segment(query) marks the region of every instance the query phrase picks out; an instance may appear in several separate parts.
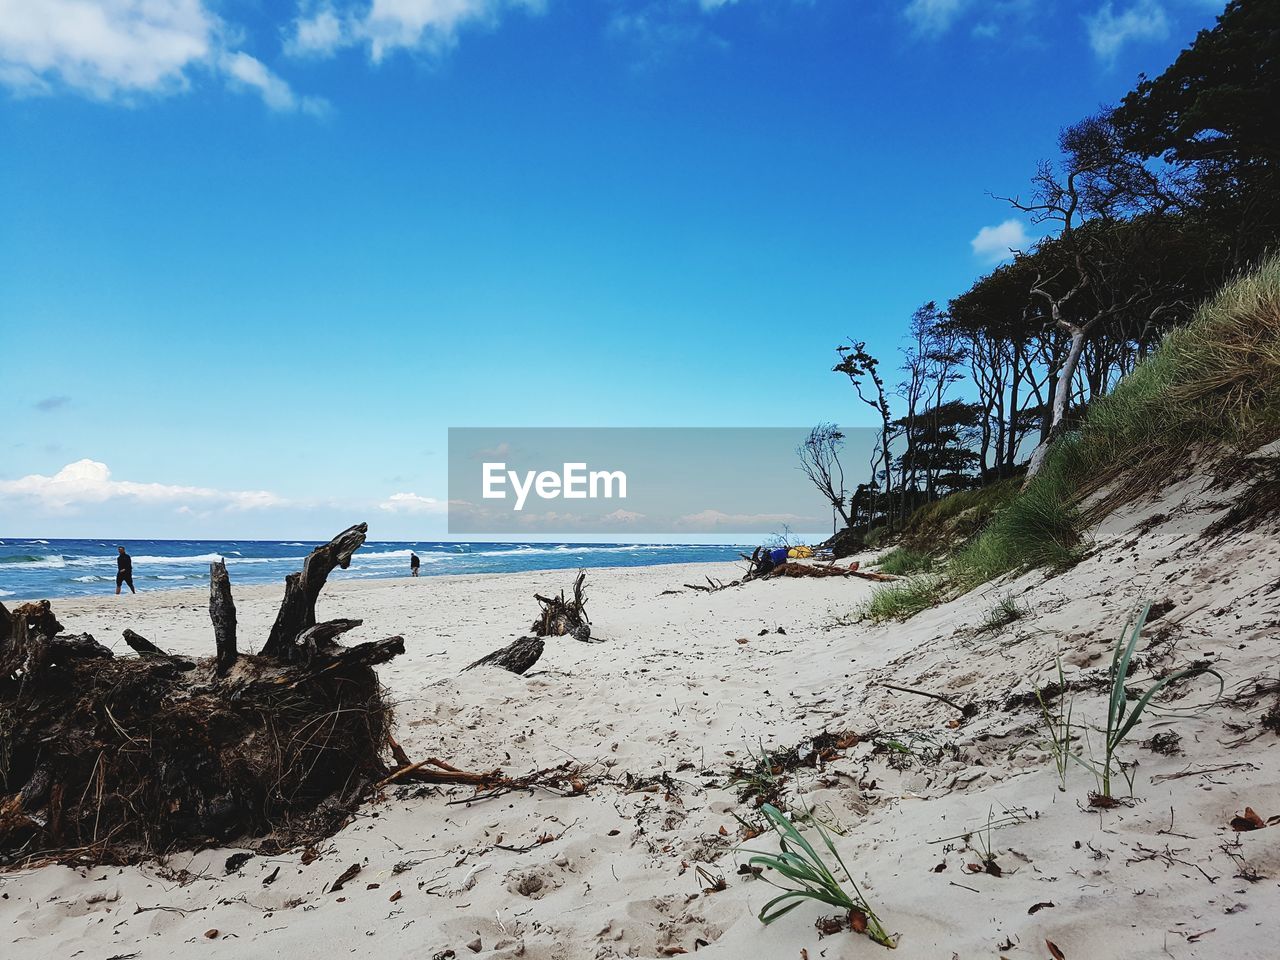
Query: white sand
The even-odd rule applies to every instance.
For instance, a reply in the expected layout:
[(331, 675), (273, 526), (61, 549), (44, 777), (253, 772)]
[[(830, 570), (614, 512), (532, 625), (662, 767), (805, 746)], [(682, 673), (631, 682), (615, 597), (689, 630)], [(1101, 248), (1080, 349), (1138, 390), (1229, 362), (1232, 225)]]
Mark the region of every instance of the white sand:
[[(774, 888), (738, 874), (734, 814), (755, 815), (724, 783), (727, 769), (752, 749), (790, 746), (822, 730), (891, 731), (899, 741), (944, 746), (943, 760), (914, 759), (901, 771), (865, 742), (819, 772), (803, 770), (788, 782), (791, 800), (814, 805), (845, 831), (837, 846), (898, 944), (901, 958), (1048, 957), (1047, 937), (1071, 960), (1123, 957), (1274, 958), (1280, 933), (1280, 827), (1236, 834), (1227, 823), (1248, 804), (1264, 817), (1280, 813), (1280, 738), (1257, 723), (1272, 700), (1145, 722), (1120, 756), (1137, 762), (1134, 806), (1089, 811), (1090, 773), (1075, 766), (1062, 793), (1030, 710), (1004, 711), (1005, 697), (1049, 676), (1057, 649), (1072, 673), (1104, 667), (1125, 619), (1143, 598), (1176, 604), (1144, 634), (1170, 637), (1174, 662), (1210, 658), (1226, 677), (1229, 696), (1261, 676), (1280, 677), (1280, 557), (1275, 525), (1213, 543), (1199, 533), (1225, 506), (1223, 494), (1183, 483), (1154, 503), (1107, 520), (1090, 557), (1065, 575), (1032, 574), (987, 588), (901, 624), (871, 627), (846, 618), (874, 586), (861, 580), (773, 580), (715, 593), (661, 593), (703, 576), (732, 577), (731, 564), (590, 570), (589, 607), (602, 645), (556, 639), (528, 678), (488, 669), (458, 674), (466, 663), (522, 634), (536, 611), (531, 595), (569, 584), (569, 571), (331, 584), (322, 598), (322, 615), (365, 618), (350, 642), (403, 633), (408, 652), (380, 670), (397, 706), (397, 734), (410, 756), (517, 773), (571, 759), (593, 766), (594, 783), (583, 797), (519, 794), (472, 805), (447, 805), (470, 791), (392, 787), (304, 866), (299, 854), (249, 860), (237, 875), (223, 876), (228, 849), (181, 854), (136, 868), (43, 868), (0, 876), (0, 956), (11, 958), (355, 956), (587, 958), (698, 955), (789, 960), (876, 956), (882, 948), (847, 931), (820, 939), (813, 921), (827, 910), (805, 905), (766, 929), (755, 916)], [(55, 608), (69, 630), (91, 632), (108, 645), (128, 626), (176, 653), (211, 653), (206, 595), (184, 592), (60, 601)], [(935, 843), (1022, 808), (1027, 818), (989, 835), (1003, 877), (968, 873), (979, 843)], [(237, 589), (241, 638), (265, 637), (279, 597), (276, 587)], [(946, 704), (882, 689), (886, 681), (993, 704), (957, 730)], [(974, 632), (996, 595), (1015, 595), (1030, 614), (995, 632)], [(1164, 729), (1180, 733), (1184, 755), (1163, 758), (1136, 743)], [(675, 791), (627, 792), (626, 778), (673, 777)], [(1098, 721), (1103, 694), (1077, 696), (1076, 716)], [(699, 865), (729, 882), (723, 892), (702, 894)], [(325, 892), (355, 862), (363, 871), (341, 893)], [(1199, 680), (1180, 703), (1203, 703), (1215, 687)], [(495, 848), (527, 846), (546, 833), (559, 838), (521, 854)], [(1228, 765), (1228, 769), (1164, 780), (1169, 775)]]

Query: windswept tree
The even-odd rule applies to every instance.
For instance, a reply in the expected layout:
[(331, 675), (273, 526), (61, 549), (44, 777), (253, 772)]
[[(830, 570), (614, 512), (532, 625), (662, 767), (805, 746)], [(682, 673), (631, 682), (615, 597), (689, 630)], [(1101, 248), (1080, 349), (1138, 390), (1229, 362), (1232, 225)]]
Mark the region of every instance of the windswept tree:
[(1230, 0), (1213, 28), (1202, 31), (1166, 70), (1154, 79), (1143, 78), (1110, 117), (1125, 148), (1141, 158), (1158, 161), (1190, 184), (1189, 209), (1215, 231), (1231, 270), (1248, 264), (1280, 238), (1280, 124), (1276, 119), (1280, 95), (1280, 4), (1272, 0)]
[(965, 339), (969, 371), (979, 406), (979, 420), (975, 431), (980, 470), (985, 478), (1008, 476), (1014, 469), (1027, 436), (1040, 425), (1040, 413), (1045, 407), (1053, 356), (1061, 337), (1046, 329), (1029, 292), (1036, 275), (1032, 259), (1025, 256), (1011, 264), (999, 266), (949, 303), (946, 322), (950, 328)]
[(949, 389), (964, 376), (960, 369), (966, 358), (966, 349), (961, 335), (946, 322), (946, 314), (931, 300), (917, 309), (912, 316), (909, 328), (909, 345), (903, 350), (905, 378), (898, 388), (898, 396), (904, 401), (905, 411), (896, 424), (902, 428), (904, 448), (899, 460), (900, 515), (905, 515), (910, 500), (922, 493), (926, 500), (934, 499), (937, 471), (932, 467), (939, 431), (939, 411), (944, 407)]
[(846, 494), (844, 470), (840, 460), (840, 454), (846, 436), (835, 424), (824, 422), (815, 426), (797, 449), (803, 471), (840, 517), (846, 527), (852, 525)]
[[(874, 409), (881, 420), (880, 442), (872, 461), (872, 487), (878, 474), (883, 472), (886, 491), (890, 483), (892, 465), (891, 444), (894, 432), (893, 422), (884, 381), (878, 370), (879, 361), (867, 352), (865, 341), (852, 341), (836, 348), (840, 359), (832, 369), (847, 376), (861, 401)], [(892, 525), (893, 516), (890, 509), (889, 521)]]
[(1088, 119), (1066, 129), (1059, 139), (1065, 158), (1060, 166), (1042, 162), (1034, 179), (1031, 199), (1008, 198), (1009, 203), (1039, 224), (1055, 223), (1059, 233), (1040, 242), (1035, 250), (1037, 273), (1029, 292), (1042, 303), (1048, 323), (1066, 335), (1067, 347), (1056, 372), (1047, 432), (1030, 458), (1028, 479), (1039, 471), (1050, 443), (1064, 428), (1074, 381), (1087, 341), (1108, 321), (1137, 306), (1153, 292), (1149, 284), (1131, 282), (1143, 245), (1142, 226), (1157, 222), (1181, 202), (1176, 184), (1152, 173), (1124, 149), (1114, 127), (1105, 115)]

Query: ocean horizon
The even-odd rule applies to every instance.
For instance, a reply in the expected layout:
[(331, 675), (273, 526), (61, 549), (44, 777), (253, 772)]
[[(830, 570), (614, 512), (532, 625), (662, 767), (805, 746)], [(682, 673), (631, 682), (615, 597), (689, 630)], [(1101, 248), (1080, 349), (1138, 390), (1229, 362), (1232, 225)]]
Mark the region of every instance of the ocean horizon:
[[(134, 585), (140, 592), (199, 587), (209, 582), (209, 563), (224, 559), (233, 585), (281, 582), (286, 574), (299, 570), (309, 551), (326, 541), (28, 539), (0, 537), (0, 598), (32, 599), (97, 595), (115, 592), (116, 548), (123, 545), (133, 560)], [(409, 557), (415, 551), (421, 560), (420, 576), (682, 563), (736, 559), (743, 545), (539, 542), (369, 541), (355, 554), (348, 570), (334, 570), (332, 580), (409, 577)]]

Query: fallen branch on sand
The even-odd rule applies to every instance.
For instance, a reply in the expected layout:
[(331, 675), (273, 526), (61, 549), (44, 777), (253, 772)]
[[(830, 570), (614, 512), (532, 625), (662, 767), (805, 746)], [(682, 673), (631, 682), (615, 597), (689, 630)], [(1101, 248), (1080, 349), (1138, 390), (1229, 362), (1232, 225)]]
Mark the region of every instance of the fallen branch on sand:
[(688, 583), (684, 584), (685, 587), (696, 591), (711, 592), (716, 592), (727, 588), (740, 586), (743, 582), (741, 579), (728, 582), (713, 579), (706, 575), (707, 585), (694, 584)]
[(881, 686), (894, 691), (916, 695), (936, 700), (945, 704), (960, 712), (963, 718), (968, 719), (977, 714), (978, 710), (977, 705), (972, 703), (961, 705), (953, 699), (944, 695), (918, 689), (904, 687), (888, 683), (882, 683)]
[(765, 579), (782, 576), (789, 577), (850, 577), (879, 582), (888, 582), (901, 579), (893, 575), (859, 570), (856, 561), (847, 568), (793, 562), (789, 562), (775, 566), (770, 572), (764, 574)]
[(465, 667), (464, 672), (483, 666), (492, 666), (507, 670), (516, 674), (523, 674), (533, 666), (541, 656), (545, 647), (544, 641), (537, 637), (522, 637), (507, 646), (494, 651)]
[(441, 760), (434, 758), (428, 759), (400, 767), (378, 783), (377, 787), (382, 788), (396, 781), (408, 779), (417, 782), (437, 784), (459, 784), (491, 787), (501, 784), (504, 780), (501, 771), (497, 769), (483, 773), (473, 773), (460, 770)]
[(497, 798), (516, 791), (542, 789), (564, 796), (583, 795), (587, 791), (586, 771), (576, 763), (567, 761), (555, 767), (541, 769), (520, 777), (505, 777), (500, 775), (486, 790), (469, 797), (458, 798), (448, 801), (449, 805), (469, 804)]
[(566, 762), (556, 767), (542, 769), (521, 777), (506, 777), (500, 769), (479, 773), (463, 771), (443, 761), (433, 758), (417, 762), (412, 761), (399, 743), (392, 737), (388, 736), (389, 747), (398, 767), (376, 785), (380, 788), (402, 780), (434, 784), (475, 786), (479, 792), (472, 796), (450, 800), (449, 804), (465, 804), (494, 798), (517, 790), (540, 788), (562, 791), (564, 795), (575, 795), (586, 791), (585, 771), (578, 764)]

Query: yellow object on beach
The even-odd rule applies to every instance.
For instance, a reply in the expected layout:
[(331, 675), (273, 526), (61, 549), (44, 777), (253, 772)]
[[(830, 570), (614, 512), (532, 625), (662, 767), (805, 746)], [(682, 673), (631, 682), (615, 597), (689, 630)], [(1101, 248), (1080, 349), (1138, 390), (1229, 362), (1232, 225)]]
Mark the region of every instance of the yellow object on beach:
[(788, 559), (808, 559), (813, 557), (813, 552), (812, 548), (806, 545), (801, 545), (788, 549)]

